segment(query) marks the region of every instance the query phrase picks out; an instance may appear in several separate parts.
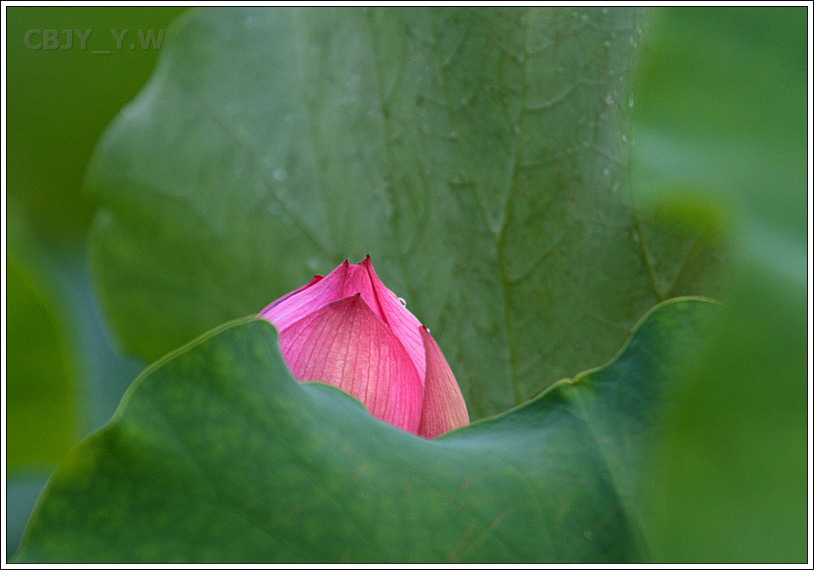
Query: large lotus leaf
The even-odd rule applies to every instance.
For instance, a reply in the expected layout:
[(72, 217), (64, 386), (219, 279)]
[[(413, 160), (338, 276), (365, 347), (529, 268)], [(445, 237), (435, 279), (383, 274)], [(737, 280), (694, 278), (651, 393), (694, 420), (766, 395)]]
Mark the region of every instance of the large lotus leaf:
[(647, 555), (640, 526), (643, 510), (638, 473), (647, 457), (664, 393), (680, 363), (697, 349), (704, 322), (714, 306), (706, 301), (687, 299), (663, 303), (645, 319), (623, 351), (610, 365), (562, 382), (534, 400), (497, 418), (482, 421), (433, 440), (424, 440), (373, 419), (357, 401), (328, 385), (295, 383), (279, 354), (275, 328), (258, 319), (227, 325), (173, 353), (146, 371), (134, 384), (111, 424), (81, 445), (58, 470), (36, 512), (19, 553), (18, 562), (618, 562), (638, 560)]
[(223, 322), (262, 309), (268, 302), (350, 257), (355, 262), (370, 252), (381, 277), (433, 331), (454, 369), (473, 418), (483, 418), (529, 400), (558, 379), (608, 360), (641, 315), (667, 296), (693, 293), (709, 264), (688, 239), (676, 235), (665, 239), (633, 210), (627, 186), (629, 89), (632, 59), (640, 34), (641, 11), (625, 8), (285, 9), (211, 9), (187, 13), (166, 39), (156, 73), (135, 101), (126, 107), (102, 139), (88, 173), (87, 187), (103, 204), (91, 233), (90, 252), (104, 308), (120, 340), (131, 351), (153, 359)]

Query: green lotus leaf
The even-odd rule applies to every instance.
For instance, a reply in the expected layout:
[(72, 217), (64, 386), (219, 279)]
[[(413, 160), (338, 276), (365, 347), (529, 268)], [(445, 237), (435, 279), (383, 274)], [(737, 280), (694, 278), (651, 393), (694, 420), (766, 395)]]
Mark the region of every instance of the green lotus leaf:
[(309, 562), (632, 562), (648, 556), (641, 529), (643, 511), (638, 474), (647, 455), (663, 400), (681, 362), (696, 349), (713, 304), (697, 299), (666, 301), (646, 317), (621, 353), (608, 365), (561, 382), (536, 399), (505, 414), (461, 428), (434, 440), (423, 440), (372, 418), (358, 401), (327, 385), (294, 382), (279, 354), (275, 327), (257, 318), (226, 325), (160, 360), (135, 382), (111, 423), (76, 449), (51, 480), (23, 540), (17, 562)]

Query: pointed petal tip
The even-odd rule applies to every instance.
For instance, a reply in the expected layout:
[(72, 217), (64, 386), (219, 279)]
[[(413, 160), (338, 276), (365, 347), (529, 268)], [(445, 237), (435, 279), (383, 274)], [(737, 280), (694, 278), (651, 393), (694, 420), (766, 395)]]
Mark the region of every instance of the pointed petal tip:
[(366, 254), (365, 258), (360, 261), (359, 263), (355, 264), (358, 267), (364, 268), (368, 270), (368, 271), (372, 269), (373, 266), (371, 258), (369, 254)]
[(282, 330), (307, 315), (323, 306), (341, 298), (348, 271), (348, 261), (345, 260), (325, 277), (317, 275), (305, 285), (281, 297), (262, 310), (259, 316), (269, 321), (276, 326), (278, 330)]

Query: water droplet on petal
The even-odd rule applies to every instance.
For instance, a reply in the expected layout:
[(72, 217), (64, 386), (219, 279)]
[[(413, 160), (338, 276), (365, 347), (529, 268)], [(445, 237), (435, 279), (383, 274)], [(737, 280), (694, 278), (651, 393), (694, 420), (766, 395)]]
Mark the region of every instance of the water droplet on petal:
[(407, 305), (407, 304), (406, 300), (400, 297), (398, 297), (398, 301), (399, 301), (401, 305), (406, 307)]

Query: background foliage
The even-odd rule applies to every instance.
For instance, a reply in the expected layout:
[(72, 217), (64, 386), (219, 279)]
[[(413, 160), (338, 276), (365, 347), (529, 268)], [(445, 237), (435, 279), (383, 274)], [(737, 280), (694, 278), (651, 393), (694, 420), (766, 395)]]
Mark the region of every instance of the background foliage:
[[(229, 318), (253, 312), (315, 271), (325, 271), (347, 255), (374, 254), (383, 275), (437, 335), (461, 380), (474, 417), (484, 417), (526, 400), (552, 382), (609, 360), (637, 319), (658, 300), (684, 292), (715, 292), (708, 270), (719, 264), (709, 241), (723, 238), (730, 251), (722, 293), (729, 306), (718, 335), (677, 384), (652, 473), (650, 542), (655, 557), (668, 561), (803, 561), (805, 554), (805, 52), (804, 9), (664, 9), (642, 21), (616, 13), (499, 13), (483, 19), (455, 11), (396, 17), (384, 10), (349, 19), (324, 11), (304, 22), (289, 14), (266, 24), (280, 26), (275, 53), (261, 53), (251, 31), (264, 19), (240, 20), (250, 32), (237, 35), (223, 18), (192, 13), (194, 35), (168, 49), (151, 85), (106, 135), (88, 178), (92, 194), (79, 194), (79, 181), (100, 130), (146, 79), (156, 53), (138, 50), (99, 57), (76, 51), (31, 53), (21, 43), (28, 28), (161, 28), (176, 12), (158, 10), (18, 9), (9, 10), (9, 263), (9, 526), (20, 529), (42, 477), (63, 455), (70, 441), (105, 421), (143, 362), (129, 360), (108, 345), (86, 276), (81, 243), (97, 198), (104, 202), (90, 241), (105, 310), (124, 346), (150, 360)], [(317, 51), (299, 50), (299, 72), (281, 65), (278, 76), (240, 75), (306, 40), (317, 42)], [(27, 311), (41, 311), (42, 338), (52, 339), (51, 360), (35, 357), (43, 343), (26, 342)], [(632, 178), (637, 207), (629, 200), (623, 121), (632, 107), (635, 121)], [(158, 255), (149, 266), (132, 245), (142, 239), (177, 244), (194, 234), (198, 249), (151, 248)], [(358, 65), (403, 72), (378, 77), (387, 92), (338, 71)], [(183, 104), (199, 85), (230, 102), (219, 116), (203, 101), (191, 109)], [(245, 68), (227, 65), (202, 37), (250, 54)], [(629, 92), (628, 54), (643, 41), (640, 81)], [(478, 96), (465, 83), (471, 62), (493, 83)], [(555, 188), (565, 200), (539, 204), (528, 190), (539, 185)], [(269, 254), (268, 243), (280, 244), (309, 265), (285, 263)], [(578, 55), (593, 65), (546, 67), (552, 49), (564, 60)], [(348, 235), (335, 222), (361, 211), (376, 224), (354, 223)], [(482, 37), (503, 42), (495, 61), (483, 57)], [(478, 394), (475, 378), (515, 379)], [(211, 170), (171, 163), (178, 156), (208, 160)], [(459, 237), (461, 247), (442, 249), (434, 239), (440, 234)], [(54, 427), (32, 421), (57, 403)], [(46, 83), (61, 76), (81, 77), (70, 90)], [(472, 35), (439, 37), (436, 31), (458, 25)], [(504, 194), (488, 194), (494, 176), (507, 181)], [(213, 203), (224, 186), (243, 199)], [(259, 97), (265, 87), (275, 93), (273, 114)], [(524, 70), (536, 66), (543, 83), (524, 82)], [(596, 123), (573, 124), (585, 104)], [(131, 125), (175, 125), (150, 132), (133, 131)], [(295, 183), (312, 201), (298, 203), (291, 193)], [(189, 220), (180, 215), (180, 199), (195, 206)], [(607, 190), (614, 203), (596, 202), (596, 188)], [(535, 257), (512, 251), (525, 238)], [(372, 124), (379, 138), (366, 141), (362, 125)], [(391, 202), (382, 212), (368, 207), (384, 196)], [(349, 155), (341, 158), (324, 151), (339, 144)], [(135, 155), (114, 153), (123, 138)], [(148, 187), (154, 201), (149, 205), (136, 201)], [(43, 370), (16, 373), (36, 360)], [(257, 123), (273, 126), (252, 140)], [(537, 361), (541, 342), (552, 357)], [(398, 83), (399, 77), (419, 77), (415, 84)], [(291, 156), (309, 157), (305, 164), (291, 164)], [(43, 389), (62, 398), (42, 398)]]
[[(91, 154), (100, 134), (124, 104), (133, 98), (147, 79), (160, 51), (139, 49), (118, 51), (110, 29), (163, 29), (183, 10), (175, 8), (103, 8), (5, 7), (7, 31), (7, 214), (7, 312), (8, 468), (8, 548), (13, 553), (35, 500), (47, 477), (71, 445), (109, 419), (127, 386), (143, 367), (112, 348), (106, 326), (102, 324), (87, 273), (85, 254), (85, 235), (97, 203), (79, 188)], [(31, 30), (57, 29), (64, 41), (64, 29), (92, 30), (85, 52), (76, 43), (71, 50), (28, 50), (24, 42), (25, 34)], [(25, 315), (35, 309), (40, 315), (38, 323)], [(110, 55), (91, 55), (93, 50), (112, 50)], [(46, 351), (44, 342), (58, 347)], [(38, 368), (35, 378), (27, 371)]]
[(654, 476), (655, 533), (661, 560), (755, 562), (806, 560), (806, 434), (808, 418), (806, 368), (807, 281), (806, 276), (807, 151), (806, 90), (806, 19), (802, 9), (669, 10), (656, 19), (643, 69), (637, 133), (636, 186), (649, 199), (678, 212), (695, 212), (724, 222), (731, 240), (732, 262), (726, 299), (730, 308), (704, 358), (693, 364), (686, 383), (678, 393)]

